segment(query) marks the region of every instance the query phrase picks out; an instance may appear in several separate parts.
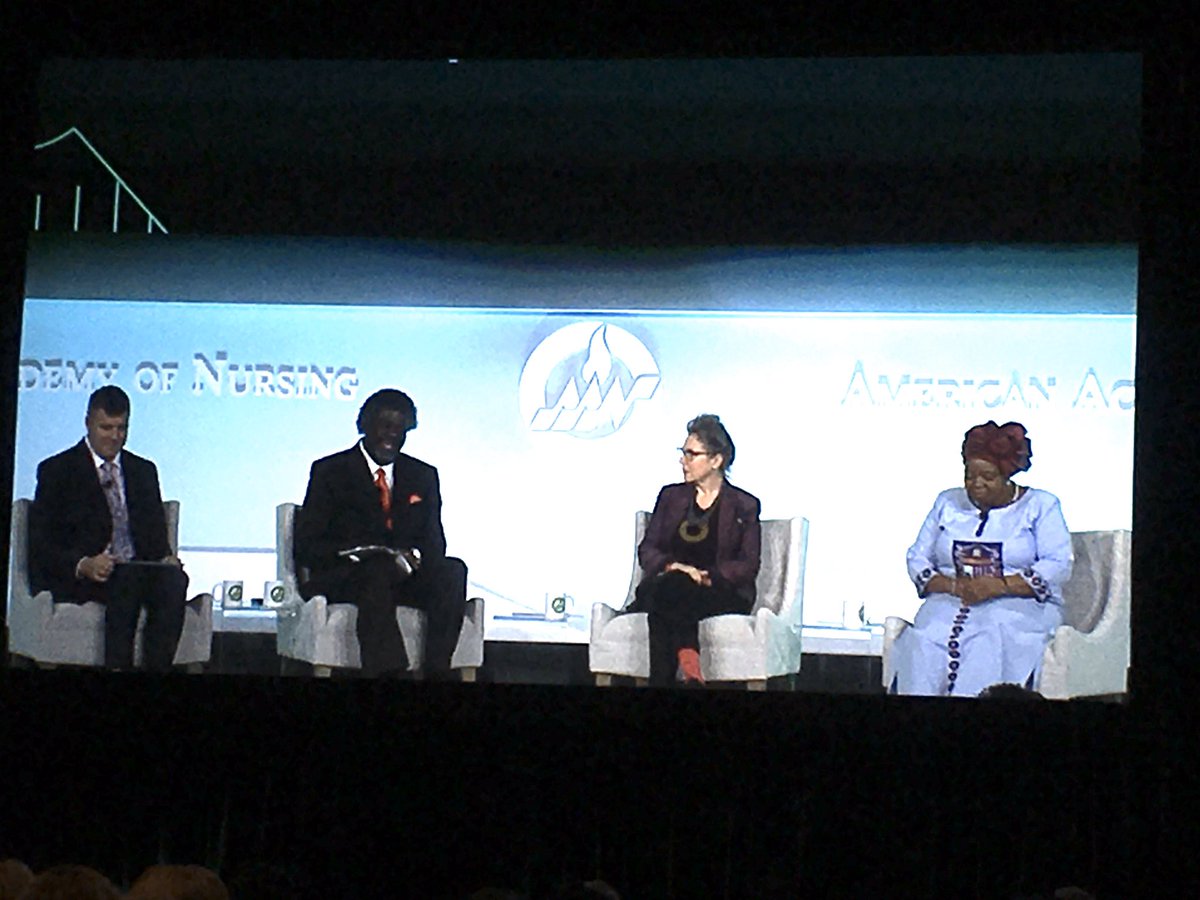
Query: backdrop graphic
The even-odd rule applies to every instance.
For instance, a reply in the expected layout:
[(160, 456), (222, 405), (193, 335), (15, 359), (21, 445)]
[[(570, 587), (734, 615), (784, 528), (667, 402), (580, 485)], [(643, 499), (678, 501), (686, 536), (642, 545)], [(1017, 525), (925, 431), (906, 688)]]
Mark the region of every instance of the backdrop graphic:
[[(699, 295), (697, 268), (675, 264), (637, 280), (620, 258), (561, 260), (533, 307), (519, 253), (472, 275), (471, 306), (451, 305), (434, 290), (419, 296), (397, 262), (395, 305), (353, 287), (306, 289), (262, 289), (251, 244), (243, 246), (238, 263), (197, 277), (171, 299), (31, 295), (26, 303), (19, 378), (15, 496), (32, 496), (37, 461), (79, 440), (87, 392), (104, 383), (121, 384), (134, 399), (129, 448), (158, 462), (165, 495), (182, 501), (181, 542), (194, 587), (244, 577), (250, 593), (274, 572), (274, 509), (279, 502), (302, 499), (311, 460), (353, 444), (357, 407), (380, 386), (399, 386), (415, 398), (420, 422), (405, 450), (440, 467), (449, 550), (468, 561), (473, 591), (487, 599), (489, 639), (584, 642), (592, 602), (621, 605), (633, 562), (633, 512), (650, 507), (661, 484), (679, 480), (678, 452), (688, 419), (701, 412), (720, 413), (738, 446), (732, 479), (762, 499), (764, 517), (806, 516), (811, 524), (804, 604), (805, 624), (838, 624), (914, 613), (917, 602), (904, 570), (904, 553), (937, 491), (959, 482), (961, 433), (979, 420), (1023, 421), (1034, 443), (1034, 468), (1020, 480), (1058, 493), (1073, 530), (1131, 527), (1136, 262), (1129, 247), (1057, 254), (1011, 247), (990, 261), (1011, 277), (999, 279), (963, 265), (963, 249), (931, 247), (914, 267), (911, 252), (780, 252), (755, 260), (706, 258)], [(450, 255), (422, 262), (424, 280), (444, 286), (463, 282), (462, 258)], [(541, 621), (547, 599), (564, 594), (574, 600), (565, 621)]]

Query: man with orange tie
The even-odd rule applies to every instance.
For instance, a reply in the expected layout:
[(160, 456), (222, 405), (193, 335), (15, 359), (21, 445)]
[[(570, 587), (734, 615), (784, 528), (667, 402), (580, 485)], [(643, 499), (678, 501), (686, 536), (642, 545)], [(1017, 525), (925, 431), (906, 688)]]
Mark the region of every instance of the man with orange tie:
[(33, 591), (49, 590), (58, 602), (99, 602), (105, 605), (105, 665), (113, 669), (128, 669), (133, 667), (135, 637), (141, 609), (146, 609), (143, 643), (144, 668), (155, 672), (170, 670), (183, 626), (188, 578), (170, 546), (156, 465), (124, 449), (129, 427), (130, 403), (128, 395), (116, 385), (107, 385), (90, 394), (85, 419), (85, 437), (73, 447), (39, 463), (30, 521), (30, 578)]
[(357, 630), (364, 676), (373, 677), (407, 671), (409, 661), (395, 615), (397, 605), (416, 607), (426, 613), (425, 675), (434, 679), (446, 678), (465, 612), (467, 571), (462, 560), (447, 556), (437, 469), (400, 451), (417, 422), (414, 402), (400, 390), (382, 389), (369, 397), (359, 411), (357, 426), (361, 439), (355, 446), (319, 460), (312, 465), (303, 507), (298, 511), (295, 529), (295, 562), (303, 597), (323, 595), (332, 603), (352, 603), (358, 607)]

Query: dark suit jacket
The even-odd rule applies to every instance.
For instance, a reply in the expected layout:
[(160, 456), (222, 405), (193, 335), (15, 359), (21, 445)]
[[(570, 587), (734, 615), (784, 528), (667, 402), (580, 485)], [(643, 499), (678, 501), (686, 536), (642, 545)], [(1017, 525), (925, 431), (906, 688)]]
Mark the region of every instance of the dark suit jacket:
[[(75, 570), (80, 559), (102, 553), (112, 538), (112, 519), (91, 453), (84, 440), (73, 447), (41, 462), (37, 470), (37, 486), (30, 517), (30, 578), (33, 591), (49, 589), (58, 600), (87, 600), (103, 587), (75, 578)], [(171, 554), (156, 465), (124, 449), (119, 457), (136, 559), (159, 559)]]
[[(717, 560), (714, 580), (719, 578), (734, 587), (737, 593), (752, 604), (756, 596), (755, 581), (759, 570), (761, 545), (760, 500), (751, 494), (727, 483), (722, 489), (716, 516), (717, 540)], [(647, 576), (658, 574), (673, 560), (671, 552), (672, 539), (695, 496), (695, 488), (692, 484), (680, 483), (663, 487), (658, 495), (646, 533), (638, 549), (639, 562)]]
[(295, 531), (295, 560), (297, 567), (307, 568), (315, 581), (322, 574), (346, 565), (337, 555), (339, 551), (362, 545), (381, 545), (399, 548), (417, 548), (423, 560), (445, 558), (446, 544), (441, 518), (440, 485), (436, 468), (403, 453), (394, 462), (391, 515), (394, 526), (389, 533), (372, 471), (369, 467), (358, 444), (349, 449), (313, 462), (303, 508), (298, 513)]

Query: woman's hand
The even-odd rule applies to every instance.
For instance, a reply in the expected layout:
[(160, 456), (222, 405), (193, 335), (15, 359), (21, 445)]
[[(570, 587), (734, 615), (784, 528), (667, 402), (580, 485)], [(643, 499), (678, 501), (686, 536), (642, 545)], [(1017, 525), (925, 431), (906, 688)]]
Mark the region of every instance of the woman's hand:
[(948, 593), (958, 598), (968, 607), (999, 596), (1016, 595), (1023, 595), (1019, 589), (1015, 589), (1008, 579), (996, 577), (983, 576), (972, 578), (952, 578), (939, 574), (932, 577), (927, 584), (925, 593)]
[(699, 569), (690, 565), (677, 562), (672, 562), (665, 567), (664, 572), (679, 571), (688, 575), (696, 584), (704, 586), (711, 586), (711, 576), (707, 571)]
[(956, 579), (956, 595), (960, 597), (966, 606), (974, 605), (1009, 593), (1005, 580), (998, 577), (983, 576), (971, 578)]
[(956, 583), (955, 579), (946, 576), (939, 573), (934, 575), (927, 583), (925, 587), (923, 596), (933, 593), (945, 593), (958, 596)]

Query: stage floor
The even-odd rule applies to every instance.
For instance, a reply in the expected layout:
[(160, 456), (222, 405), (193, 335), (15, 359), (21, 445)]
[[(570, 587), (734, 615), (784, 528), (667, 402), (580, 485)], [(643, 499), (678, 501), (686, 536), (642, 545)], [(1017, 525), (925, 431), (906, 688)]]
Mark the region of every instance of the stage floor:
[[(593, 678), (588, 669), (587, 645), (581, 644), (522, 643), (489, 641), (485, 644), (484, 663), (478, 674), (478, 681), (492, 683), (560, 685), (593, 685)], [(854, 645), (853, 638), (826, 636), (826, 647), (835, 647), (831, 652), (820, 652), (821, 643), (814, 637), (812, 652), (803, 653), (800, 673), (790, 678), (773, 679), (769, 685), (770, 690), (795, 690), (829, 693), (881, 693), (881, 660), (878, 654), (845, 652), (851, 647), (869, 649), (872, 642), (865, 639)], [(220, 674), (274, 675), (285, 674), (301, 677), (309, 674), (306, 665), (289, 661), (283, 668), (275, 650), (275, 634), (247, 631), (221, 631), (213, 635), (213, 657), (205, 672)], [(334, 677), (354, 677), (353, 673), (335, 673)], [(806, 632), (805, 643), (810, 643)]]

